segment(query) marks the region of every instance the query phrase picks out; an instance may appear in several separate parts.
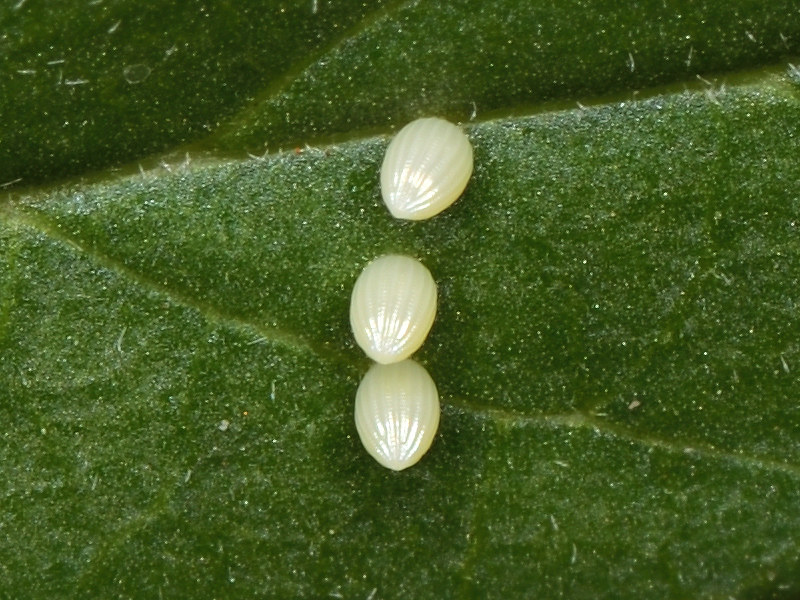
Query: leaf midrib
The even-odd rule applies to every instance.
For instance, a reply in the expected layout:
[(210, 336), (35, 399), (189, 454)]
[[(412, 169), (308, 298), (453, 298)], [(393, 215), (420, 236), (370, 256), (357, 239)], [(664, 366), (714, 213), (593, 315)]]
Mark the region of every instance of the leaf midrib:
[[(587, 98), (577, 97), (560, 98), (531, 104), (509, 106), (478, 113), (480, 117), (471, 118), (466, 126), (513, 118), (521, 118), (637, 102), (641, 102), (662, 96), (686, 93), (704, 95), (712, 102), (718, 102), (717, 96), (734, 87), (738, 89), (755, 88), (761, 89), (783, 87), (787, 70), (792, 67), (791, 59), (754, 68), (714, 73), (697, 73), (695, 77), (687, 80), (678, 80), (635, 90), (627, 89)], [(266, 153), (258, 158), (267, 159), (278, 157), (289, 148), (304, 148), (324, 149), (345, 143), (362, 141), (368, 138), (390, 135), (397, 129), (396, 125), (351, 130), (346, 133), (320, 134), (292, 140), (276, 151)], [(221, 160), (231, 159), (240, 160), (245, 152), (236, 153), (224, 150), (220, 151), (215, 147), (215, 141), (231, 134), (231, 128), (221, 128), (207, 138), (188, 145), (186, 149), (212, 152)], [(248, 120), (243, 115), (260, 110), (261, 103), (257, 103), (231, 120), (230, 124), (237, 125)], [(267, 95), (261, 102), (266, 102), (280, 95), (282, 89)], [(182, 153), (185, 149), (179, 149), (174, 152)]]
[[(361, 371), (361, 366), (345, 355), (307, 339), (285, 328), (269, 327), (244, 319), (209, 302), (203, 302), (169, 286), (152, 279), (80, 240), (66, 234), (43, 215), (30, 209), (4, 212), (10, 222), (32, 228), (52, 239), (74, 249), (95, 263), (115, 273), (140, 288), (163, 295), (175, 304), (195, 310), (210, 321), (223, 324), (237, 331), (253, 335), (253, 343), (267, 341), (300, 353), (309, 354), (357, 373)], [(465, 399), (449, 397), (444, 408), (468, 413), (477, 419), (487, 419), (507, 427), (527, 427), (532, 426), (574, 430), (591, 430), (600, 435), (642, 446), (648, 449), (658, 449), (674, 454), (695, 456), (719, 462), (727, 462), (747, 469), (783, 473), (800, 480), (800, 464), (722, 450), (706, 442), (668, 439), (636, 432), (627, 427), (603, 420), (599, 414), (578, 411), (532, 415), (511, 409), (486, 406)]]
[[(667, 95), (683, 93), (704, 95), (712, 102), (718, 102), (715, 96), (733, 88), (741, 89), (777, 90), (800, 97), (800, 88), (786, 77), (787, 70), (797, 70), (792, 61), (800, 61), (800, 57), (749, 69), (712, 74), (698, 74), (692, 79), (672, 82), (638, 90), (626, 90), (590, 98), (569, 98), (538, 103), (530, 105), (507, 107), (482, 113), (480, 118), (471, 119), (468, 127), (511, 118), (523, 118), (639, 102)], [(136, 173), (143, 173), (144, 163), (173, 174), (170, 161), (180, 156), (178, 167), (207, 166), (233, 161), (254, 160), (268, 162), (282, 157), (286, 152), (283, 148), (255, 156), (244, 151), (234, 152), (218, 148), (215, 141), (231, 134), (231, 127), (241, 123), (249, 112), (257, 111), (261, 104), (276, 96), (295, 79), (288, 76), (279, 86), (265, 93), (264, 98), (254, 102), (251, 107), (243, 110), (208, 137), (181, 145), (166, 152), (139, 158), (124, 165), (109, 168), (90, 174), (92, 184), (105, 183), (122, 180)], [(395, 128), (387, 126), (353, 130), (345, 134), (322, 134), (316, 137), (295, 140), (286, 147), (312, 149), (323, 152), (345, 143), (356, 143), (391, 134)], [(16, 198), (42, 196), (69, 184), (86, 185), (86, 174), (63, 180), (47, 182), (30, 187), (16, 187), (16, 181), (0, 184), (0, 188), (7, 188), (7, 195), (0, 199), (0, 209), (12, 204)], [(388, 6), (370, 16), (385, 15)], [(313, 61), (307, 65), (294, 74), (299, 76)], [(724, 77), (724, 81), (717, 88), (714, 82)], [(408, 2), (397, 2), (391, 6), (397, 8)], [(189, 158), (192, 153), (200, 159)], [(338, 43), (348, 39), (345, 35)]]

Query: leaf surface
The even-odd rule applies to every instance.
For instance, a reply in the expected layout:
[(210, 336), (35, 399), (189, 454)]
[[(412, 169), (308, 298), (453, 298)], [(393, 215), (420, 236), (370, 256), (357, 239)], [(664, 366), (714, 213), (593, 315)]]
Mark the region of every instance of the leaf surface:
[[(353, 29), (297, 61), (308, 60), (273, 93), (226, 109), (236, 113), (203, 147), (243, 155), (257, 131), (283, 131), (287, 143), (351, 131), (353, 140), (245, 159), (208, 153), (193, 162), (122, 172), (111, 169), (86, 179), (8, 192), (0, 201), (0, 413), (7, 424), (0, 449), (4, 476), (0, 595), (18, 598), (77, 597), (614, 598), (790, 598), (800, 593), (800, 480), (799, 331), (800, 89), (795, 78), (774, 69), (786, 48), (797, 48), (798, 13), (741, 2), (724, 9), (693, 3), (663, 16), (662, 4), (642, 5), (624, 21), (601, 3), (581, 3), (608, 34), (608, 48), (625, 48), (627, 30), (638, 39), (634, 68), (625, 65), (579, 87), (599, 38), (571, 47), (577, 30), (554, 8), (505, 2), (507, 26), (472, 2), (435, 10), (424, 3), (390, 4), (354, 21)], [(430, 337), (417, 355), (438, 385), (444, 413), (437, 441), (419, 465), (397, 474), (380, 468), (361, 448), (352, 418), (354, 392), (369, 363), (352, 339), (347, 316), (351, 286), (367, 262), (388, 251), (416, 256), (430, 268), (439, 285), (440, 309)], [(475, 172), (464, 196), (443, 214), (424, 223), (393, 221), (380, 200), (377, 172), (389, 137), (368, 132), (425, 111), (462, 115), (476, 89), (499, 114), (464, 125), (475, 150)], [(484, 29), (471, 54), (485, 61), (533, 14), (562, 23), (539, 34), (584, 58), (557, 65), (562, 82), (549, 88), (527, 70), (530, 56), (512, 51), (495, 90), (492, 69), (454, 66), (465, 30)], [(749, 72), (723, 85), (695, 84), (602, 101), (602, 94), (678, 81), (687, 74), (675, 59), (648, 73), (640, 57), (676, 56), (685, 49), (670, 33), (689, 20), (705, 68)], [(371, 71), (386, 81), (357, 114), (319, 99), (333, 89), (358, 105), (368, 88), (362, 67), (400, 59), (390, 46), (404, 48), (412, 79), (390, 78), (393, 67)], [(450, 103), (416, 91), (413, 72), (443, 57)], [(541, 104), (585, 95), (595, 98), (586, 106)], [(429, 51), (433, 25), (444, 34), (439, 57)], [(739, 49), (741, 29), (768, 43)], [(711, 10), (733, 11), (738, 17), (710, 26)], [(713, 35), (727, 25), (737, 44), (724, 45)], [(156, 143), (179, 144), (191, 135), (168, 135)], [(146, 156), (155, 137), (131, 144)], [(282, 126), (273, 110), (292, 107)], [(391, 94), (412, 104), (382, 105)], [(352, 66), (353, 80), (337, 64)]]

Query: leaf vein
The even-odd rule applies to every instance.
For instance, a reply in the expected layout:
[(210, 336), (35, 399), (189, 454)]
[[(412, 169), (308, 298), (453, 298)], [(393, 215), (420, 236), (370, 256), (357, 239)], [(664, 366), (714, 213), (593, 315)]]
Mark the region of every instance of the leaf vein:
[(278, 97), (314, 65), (334, 50), (355, 37), (373, 25), (392, 15), (404, 6), (415, 3), (408, 0), (395, 0), (367, 15), (343, 32), (341, 36), (333, 38), (330, 43), (307, 55), (304, 60), (290, 67), (283, 75), (272, 82), (264, 91), (261, 96), (251, 103), (250, 108), (242, 111), (230, 122), (228, 126), (217, 131), (211, 139), (216, 139), (237, 133), (229, 129), (232, 124), (234, 128), (239, 124), (253, 118), (258, 112), (265, 102)]
[(90, 245), (66, 233), (45, 216), (31, 208), (4, 211), (5, 217), (11, 222), (33, 228), (51, 239), (71, 247), (95, 263), (115, 273), (131, 283), (145, 290), (162, 295), (178, 305), (195, 310), (210, 321), (223, 324), (235, 330), (255, 336), (255, 343), (269, 342), (300, 353), (311, 354), (347, 368), (357, 369), (356, 365), (344, 355), (281, 327), (268, 325), (246, 319), (209, 302), (202, 301), (156, 280), (125, 264), (122, 260), (109, 255)]
[(509, 426), (518, 427), (537, 426), (573, 430), (581, 429), (590, 430), (604, 437), (670, 453), (694, 457), (700, 457), (716, 461), (729, 463), (739, 467), (774, 472), (781, 472), (794, 478), (800, 478), (800, 465), (767, 457), (760, 457), (741, 452), (734, 452), (717, 447), (709, 442), (701, 441), (683, 441), (634, 432), (626, 426), (603, 420), (598, 416), (579, 412), (540, 414), (531, 415), (507, 409), (482, 406), (466, 401), (452, 399), (446, 404), (458, 411)]

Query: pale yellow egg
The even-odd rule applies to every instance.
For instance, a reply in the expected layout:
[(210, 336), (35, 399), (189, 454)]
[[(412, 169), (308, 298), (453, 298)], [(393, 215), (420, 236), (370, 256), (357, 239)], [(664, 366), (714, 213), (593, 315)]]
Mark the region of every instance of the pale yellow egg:
[(417, 463), (430, 447), (437, 431), (440, 419), (440, 408), (438, 392), (432, 378), (422, 366), (411, 359), (388, 365), (374, 364), (364, 377), (357, 391), (354, 412), (356, 427), (363, 446), (371, 456), (383, 466), (396, 471), (405, 469)]
[(424, 342), (434, 322), (437, 305), (437, 290), (435, 282), (429, 270), (417, 260), (403, 255), (385, 255), (373, 261), (362, 271), (355, 284), (351, 295), (350, 320), (353, 333), (358, 344), (373, 361), (385, 364), (401, 361), (411, 356)]
[(382, 165), (380, 176), (382, 197), (392, 215), (398, 219), (415, 220), (427, 219), (439, 213), (456, 201), (463, 192), (473, 171), (473, 150), (468, 138), (459, 127), (441, 118), (424, 118), (413, 121), (400, 130), (388, 146)]

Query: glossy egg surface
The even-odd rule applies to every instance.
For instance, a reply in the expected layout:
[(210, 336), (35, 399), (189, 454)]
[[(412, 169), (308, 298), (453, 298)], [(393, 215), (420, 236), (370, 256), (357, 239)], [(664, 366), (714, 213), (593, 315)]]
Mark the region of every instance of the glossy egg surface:
[(370, 455), (382, 465), (390, 469), (400, 471), (417, 463), (430, 447), (437, 431), (440, 418), (440, 407), (437, 389), (432, 379), (424, 367), (411, 359), (389, 365), (374, 364), (364, 377), (357, 391), (354, 411), (356, 427), (363, 445)]
[(350, 309), (350, 320), (353, 333), (358, 344), (371, 359), (382, 364), (398, 362), (411, 356), (424, 342), (434, 322), (437, 304), (437, 287), (429, 270), (417, 260), (406, 256), (392, 254), (383, 256), (373, 261), (362, 271), (353, 288)]
[(455, 202), (465, 189), (473, 170), (473, 150), (468, 138), (458, 126), (439, 118), (423, 118), (410, 123), (400, 130), (388, 146), (381, 169), (380, 179), (383, 200), (394, 217), (409, 220), (422, 220), (434, 216)]

